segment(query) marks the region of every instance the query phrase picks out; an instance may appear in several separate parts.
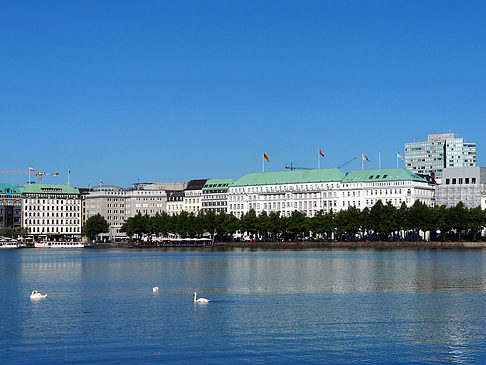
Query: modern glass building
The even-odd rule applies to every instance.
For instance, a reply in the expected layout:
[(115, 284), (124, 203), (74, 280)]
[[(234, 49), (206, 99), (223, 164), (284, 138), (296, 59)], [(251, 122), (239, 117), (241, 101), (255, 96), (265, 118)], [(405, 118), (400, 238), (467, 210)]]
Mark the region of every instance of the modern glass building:
[(428, 141), (424, 142), (419, 142), (405, 143), (405, 167), (415, 173), (424, 174), (434, 174), (437, 179), (442, 179), (442, 169), (452, 167), (465, 167), (476, 166), (476, 143), (466, 143), (463, 138), (456, 138), (453, 132), (448, 133), (434, 134), (428, 135)]

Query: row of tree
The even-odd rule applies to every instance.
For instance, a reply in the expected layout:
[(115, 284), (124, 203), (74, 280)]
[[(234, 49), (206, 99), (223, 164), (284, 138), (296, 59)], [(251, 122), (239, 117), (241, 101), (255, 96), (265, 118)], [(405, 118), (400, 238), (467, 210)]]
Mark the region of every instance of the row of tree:
[[(464, 234), (469, 234), (472, 240), (477, 240), (478, 233), (486, 226), (486, 212), (479, 207), (471, 209), (466, 208), (462, 203), (450, 208), (443, 206), (431, 208), (417, 201), (413, 206), (408, 207), (404, 204), (399, 208), (378, 201), (371, 209), (366, 208), (362, 210), (352, 207), (335, 213), (319, 211), (314, 217), (308, 217), (300, 211), (293, 211), (290, 217), (284, 217), (278, 212), (256, 214), (253, 209), (240, 218), (223, 212), (218, 213), (210, 212), (196, 215), (184, 211), (178, 215), (171, 216), (164, 212), (151, 217), (139, 214), (126, 220), (121, 229), (131, 238), (135, 236), (139, 238), (145, 235), (166, 237), (170, 234), (186, 237), (196, 237), (208, 233), (217, 232), (216, 240), (232, 240), (236, 232), (238, 237), (244, 235), (249, 238), (259, 240), (334, 239), (357, 240), (385, 240), (420, 239), (425, 238), (445, 240), (451, 238), (461, 240)], [(100, 215), (96, 220), (97, 225), (108, 231), (108, 225)], [(90, 229), (89, 219), (84, 228), (84, 233), (98, 234)]]
[(1, 228), (0, 231), (0, 236), (8, 237), (13, 238), (19, 237), (23, 237), (28, 234), (28, 230), (27, 228), (17, 227), (15, 228)]

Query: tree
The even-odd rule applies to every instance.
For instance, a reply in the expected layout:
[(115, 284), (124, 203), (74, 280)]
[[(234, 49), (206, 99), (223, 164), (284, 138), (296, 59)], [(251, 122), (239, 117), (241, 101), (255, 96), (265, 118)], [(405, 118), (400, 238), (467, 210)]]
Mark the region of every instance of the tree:
[(92, 236), (96, 236), (102, 233), (108, 233), (110, 228), (108, 223), (102, 215), (96, 213), (96, 215), (89, 217), (85, 223), (82, 229), (82, 234), (89, 237), (91, 241)]

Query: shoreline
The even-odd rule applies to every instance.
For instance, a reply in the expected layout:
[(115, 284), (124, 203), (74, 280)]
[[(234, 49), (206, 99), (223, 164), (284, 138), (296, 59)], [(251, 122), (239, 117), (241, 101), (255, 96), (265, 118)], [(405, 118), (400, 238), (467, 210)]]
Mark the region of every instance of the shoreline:
[(329, 248), (345, 248), (354, 249), (358, 248), (381, 249), (397, 249), (408, 248), (431, 249), (482, 249), (486, 248), (486, 241), (481, 241), (475, 242), (469, 241), (465, 242), (451, 241), (444, 242), (438, 241), (395, 241), (391, 242), (385, 241), (380, 241), (366, 242), (360, 241), (356, 242), (346, 241), (329, 241), (327, 242), (216, 242), (213, 247), (189, 246), (161, 246), (153, 247), (141, 246), (137, 243), (105, 243), (97, 244), (92, 246), (86, 245), (85, 248), (101, 249), (120, 248), (139, 249), (174, 248), (185, 248), (230, 249), (236, 248), (263, 249), (290, 249), (299, 250)]

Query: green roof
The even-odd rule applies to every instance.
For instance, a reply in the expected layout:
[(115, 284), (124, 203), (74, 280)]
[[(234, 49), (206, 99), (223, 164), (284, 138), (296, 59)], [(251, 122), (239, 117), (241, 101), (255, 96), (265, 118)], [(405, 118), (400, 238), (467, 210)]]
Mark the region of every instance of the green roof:
[(396, 181), (408, 181), (427, 182), (425, 179), (404, 168), (400, 168), (396, 169), (389, 169), (371, 170), (353, 171), (346, 174), (342, 181), (343, 183), (364, 182), (373, 182)]
[(20, 189), (9, 184), (2, 183), (1, 185), (0, 183), (0, 194), (20, 194)]
[(216, 189), (227, 188), (235, 182), (232, 179), (228, 178), (224, 179), (208, 179), (203, 187), (203, 190), (212, 189)]
[(322, 169), (285, 171), (277, 172), (254, 173), (246, 174), (232, 185), (235, 186), (266, 185), (282, 184), (303, 183), (328, 182), (338, 182), (342, 180), (345, 174), (340, 170), (336, 168), (330, 169)]
[(20, 188), (23, 194), (80, 194), (78, 189), (72, 187), (68, 185), (59, 185), (37, 184), (27, 184)]

